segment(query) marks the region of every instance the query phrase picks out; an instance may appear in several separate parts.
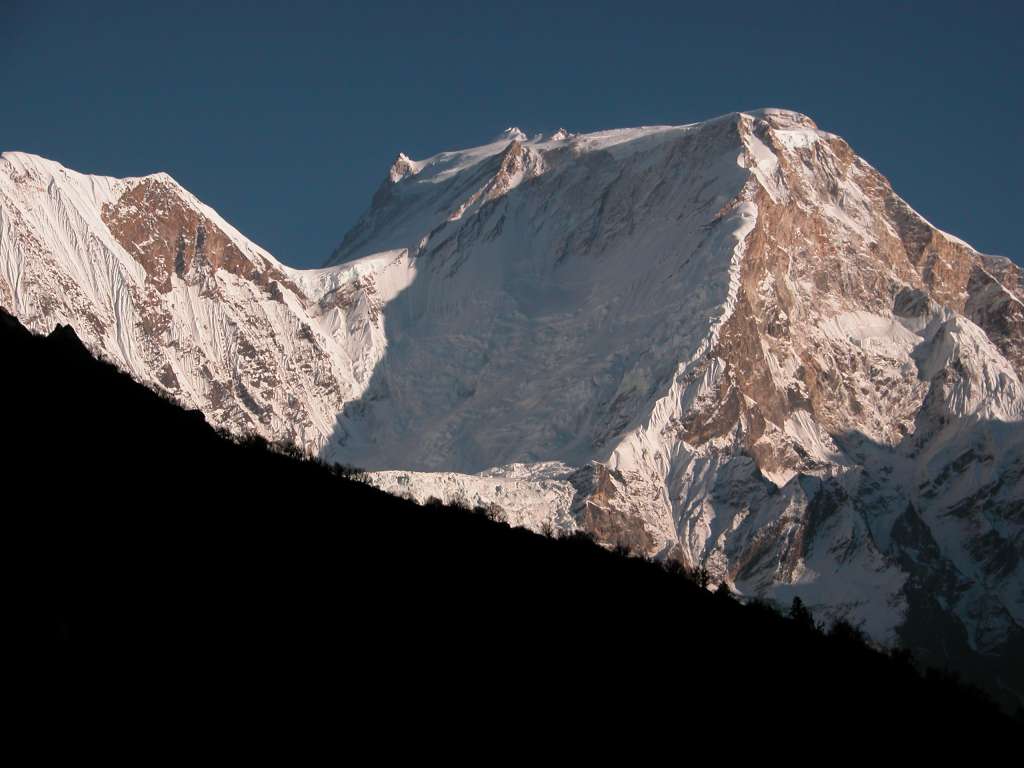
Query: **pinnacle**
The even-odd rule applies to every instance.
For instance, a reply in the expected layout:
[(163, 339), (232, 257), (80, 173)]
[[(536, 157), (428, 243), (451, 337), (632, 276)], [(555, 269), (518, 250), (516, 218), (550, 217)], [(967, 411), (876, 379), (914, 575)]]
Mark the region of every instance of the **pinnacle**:
[(511, 126), (507, 128), (495, 138), (495, 141), (515, 141), (524, 142), (528, 140), (526, 133), (519, 128), (514, 126)]

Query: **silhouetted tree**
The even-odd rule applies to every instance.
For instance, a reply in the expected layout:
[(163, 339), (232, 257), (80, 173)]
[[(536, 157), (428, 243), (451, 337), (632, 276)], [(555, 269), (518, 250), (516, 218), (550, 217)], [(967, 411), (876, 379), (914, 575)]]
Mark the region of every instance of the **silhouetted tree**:
[(668, 573), (674, 576), (685, 575), (686, 571), (684, 565), (678, 560), (670, 559), (662, 562), (663, 569)]
[(694, 581), (700, 588), (705, 589), (709, 586), (710, 580), (710, 574), (706, 567), (702, 565), (694, 571)]
[(790, 618), (800, 627), (807, 630), (814, 631), (820, 629), (815, 623), (812, 614), (799, 597), (794, 597), (792, 603), (789, 614)]
[(844, 619), (838, 619), (832, 625), (829, 631), (829, 637), (844, 644), (867, 646), (867, 642), (866, 637), (862, 630)]
[(486, 505), (482, 508), (486, 517), (493, 522), (505, 525), (508, 524), (507, 514), (501, 506), (492, 503)]

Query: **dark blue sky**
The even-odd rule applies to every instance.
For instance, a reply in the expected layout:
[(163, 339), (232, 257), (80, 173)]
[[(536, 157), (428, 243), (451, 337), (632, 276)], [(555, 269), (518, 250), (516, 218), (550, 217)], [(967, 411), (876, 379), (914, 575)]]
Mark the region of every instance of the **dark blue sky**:
[(165, 170), (284, 262), (299, 266), (319, 266), (365, 206), (399, 149), (414, 157), (483, 142), (513, 123), (530, 133), (564, 126), (576, 132), (643, 124), (690, 122), (741, 109), (775, 105), (808, 113), (823, 128), (843, 135), (922, 215), (984, 251), (1023, 258), (1020, 179), (1024, 176), (1024, 55), (1021, 42), (1024, 14), (1017, 3), (730, 2), (494, 3), (483, 2), (261, 3), (0, 1), (0, 148), (40, 153), (81, 171), (123, 176)]

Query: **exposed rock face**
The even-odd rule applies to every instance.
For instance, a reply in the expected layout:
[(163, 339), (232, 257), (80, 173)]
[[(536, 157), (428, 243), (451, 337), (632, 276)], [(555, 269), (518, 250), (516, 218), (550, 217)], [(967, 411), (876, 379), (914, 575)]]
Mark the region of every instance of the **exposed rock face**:
[(392, 185), (411, 175), (414, 175), (418, 170), (416, 164), (403, 153), (399, 153), (388, 174), (388, 180)]
[(314, 452), (321, 448), (345, 402), (358, 396), (385, 347), (379, 309), (391, 283), (380, 273), (402, 273), (402, 254), (384, 254), (356, 265), (307, 273), (292, 271), (252, 244), (165, 174), (122, 180), (83, 176), (36, 157), (7, 152), (0, 163), (0, 300), (32, 330), (48, 333), (57, 322), (74, 325), (89, 348), (180, 400), (187, 407), (202, 410), (214, 425), (236, 432), (254, 431), (270, 439), (292, 441)]
[(148, 279), (160, 293), (167, 294), (172, 290), (170, 275), (174, 274), (183, 281), (205, 284), (210, 273), (222, 270), (267, 289), (271, 299), (282, 300), (271, 288), (274, 281), (287, 285), (294, 292), (298, 291), (276, 264), (257, 253), (246, 254), (211, 220), (184, 199), (177, 184), (167, 176), (141, 179), (129, 188), (113, 203), (105, 203), (101, 210), (102, 220), (119, 244), (144, 267)]
[(1024, 681), (985, 661), (1019, 651), (1024, 640), (1024, 278), (1012, 261), (980, 254), (922, 219), (845, 142), (792, 111), (762, 110), (696, 124), (534, 138), (512, 130), (492, 144), (417, 161), (400, 154), (368, 210), (323, 270), (300, 272), (280, 265), (165, 176), (122, 181), (83, 177), (36, 158), (6, 154), (0, 169), (0, 300), (37, 331), (70, 322), (94, 349), (201, 410), (216, 424), (298, 442), (326, 457), (379, 471), (375, 481), (396, 493), (490, 506), (518, 525), (588, 530), (607, 543), (705, 568), (741, 593), (787, 602), (798, 595), (822, 618), (846, 616), (881, 643), (910, 642), (922, 657), (984, 667), (1019, 696)]

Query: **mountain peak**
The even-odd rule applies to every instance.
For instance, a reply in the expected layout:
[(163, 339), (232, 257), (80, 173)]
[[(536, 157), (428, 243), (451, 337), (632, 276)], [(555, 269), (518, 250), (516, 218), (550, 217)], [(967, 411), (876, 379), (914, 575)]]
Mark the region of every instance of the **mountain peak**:
[(519, 128), (514, 126), (510, 126), (496, 136), (494, 140), (496, 142), (507, 141), (515, 141), (526, 142), (528, 139), (526, 133)]
[(770, 107), (747, 110), (742, 113), (756, 118), (764, 119), (780, 129), (790, 128), (799, 128), (817, 130), (818, 126), (813, 119), (802, 113), (792, 110)]
[(408, 177), (416, 174), (419, 171), (418, 164), (413, 161), (403, 152), (399, 152), (397, 156), (389, 170), (388, 178), (391, 183), (396, 183)]

